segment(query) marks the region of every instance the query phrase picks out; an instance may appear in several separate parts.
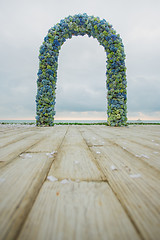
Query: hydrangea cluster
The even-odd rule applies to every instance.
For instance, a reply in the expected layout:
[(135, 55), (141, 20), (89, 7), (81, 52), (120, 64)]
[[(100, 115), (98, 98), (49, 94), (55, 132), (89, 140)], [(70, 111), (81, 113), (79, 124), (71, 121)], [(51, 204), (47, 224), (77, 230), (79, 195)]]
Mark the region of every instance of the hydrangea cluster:
[(69, 16), (61, 21), (49, 30), (47, 35), (44, 39), (44, 41), (40, 48), (39, 60), (39, 67), (37, 85), (36, 108), (37, 114), (36, 118), (36, 122), (37, 126), (54, 126), (55, 105), (56, 93), (55, 95), (57, 77), (58, 59), (60, 49), (64, 42), (69, 38), (80, 35), (83, 36), (87, 34), (90, 37), (96, 38), (100, 44), (103, 46), (106, 53), (107, 60), (106, 63), (106, 74), (107, 78), (106, 82), (107, 90), (108, 110), (107, 108), (108, 120), (108, 125), (113, 126), (121, 126), (126, 125), (127, 119), (127, 110), (126, 85), (127, 87), (126, 74), (125, 60), (124, 47), (122, 41), (120, 37), (112, 27), (105, 19), (101, 20), (99, 17), (89, 16), (85, 13), (86, 14), (78, 14), (73, 16)]

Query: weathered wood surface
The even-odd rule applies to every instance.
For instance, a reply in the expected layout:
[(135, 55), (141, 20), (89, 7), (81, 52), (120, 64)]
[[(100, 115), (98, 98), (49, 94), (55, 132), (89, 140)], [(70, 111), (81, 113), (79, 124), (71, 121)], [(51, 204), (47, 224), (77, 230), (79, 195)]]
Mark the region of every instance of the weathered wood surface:
[(7, 240), (5, 239), (32, 240), (67, 240), (76, 239), (91, 240), (104, 239), (135, 239), (158, 240), (160, 235), (160, 126), (134, 126), (119, 128), (112, 128), (104, 126), (57, 126), (49, 128), (0, 126), (0, 240)]

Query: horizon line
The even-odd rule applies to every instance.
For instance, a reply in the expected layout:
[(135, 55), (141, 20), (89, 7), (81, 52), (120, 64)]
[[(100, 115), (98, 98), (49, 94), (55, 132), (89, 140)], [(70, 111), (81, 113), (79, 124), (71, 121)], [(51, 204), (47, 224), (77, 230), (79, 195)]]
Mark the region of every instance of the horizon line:
[[(107, 119), (84, 119), (74, 118), (70, 119), (62, 118), (60, 119), (53, 119), (56, 121), (93, 121), (91, 120), (96, 121), (107, 121)], [(12, 118), (7, 119), (8, 118), (4, 119), (0, 119), (0, 121), (36, 121), (36, 119), (30, 118), (23, 118), (19, 119), (15, 118), (11, 119)], [(160, 119), (148, 119), (144, 118), (146, 119), (142, 118), (129, 118), (126, 120), (133, 121), (131, 120), (136, 121), (144, 121), (142, 120), (147, 121), (160, 121)]]

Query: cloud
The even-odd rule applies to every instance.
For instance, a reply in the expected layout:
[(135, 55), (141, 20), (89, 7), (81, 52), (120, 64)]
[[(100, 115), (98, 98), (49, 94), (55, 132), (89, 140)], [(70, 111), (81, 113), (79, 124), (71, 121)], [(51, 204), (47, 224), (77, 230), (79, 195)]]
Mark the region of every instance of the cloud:
[[(23, 1), (19, 0), (11, 1), (2, 1), (0, 11), (1, 30), (0, 47), (0, 118), (35, 118), (35, 103), (37, 71), (38, 71), (38, 60), (39, 48), (49, 29), (63, 18), (73, 14), (86, 12), (89, 15), (95, 15), (104, 18), (112, 24), (115, 29), (121, 36), (125, 47), (128, 85), (128, 115), (137, 118), (140, 116), (153, 117), (158, 118), (160, 110), (159, 98), (160, 86), (160, 74), (159, 70), (160, 52), (160, 30), (159, 25), (160, 17), (159, 12), (160, 4), (159, 0), (149, 1), (151, 0), (134, 1), (120, 0), (107, 1), (109, 0), (83, 0), (79, 1), (71, 0), (48, 0), (44, 1), (40, 0), (34, 0)], [(56, 104), (57, 116), (73, 116), (77, 118), (85, 115), (88, 117), (106, 116), (106, 86), (105, 65), (106, 57), (102, 46), (99, 46), (97, 40), (85, 37), (74, 37), (66, 42), (62, 47), (59, 58), (58, 78), (57, 85), (57, 102)]]
[(105, 111), (106, 109), (106, 75), (105, 77), (106, 68), (105, 64), (106, 60), (104, 49), (98, 45), (98, 42), (94, 39), (90, 39), (86, 37), (73, 37), (72, 39), (67, 41), (62, 48), (60, 53), (59, 60), (58, 78), (57, 87), (57, 103), (56, 108), (57, 112), (62, 110), (79, 111)]
[(55, 120), (66, 120), (66, 116), (68, 116), (67, 120), (94, 120), (92, 119), (97, 120), (102, 120), (106, 121), (107, 120), (107, 116), (106, 112), (103, 111), (103, 112), (92, 111), (86, 112), (87, 111), (83, 112), (79, 112), (75, 111), (77, 112), (71, 111), (60, 111), (62, 112), (58, 112), (55, 117)]
[(131, 94), (128, 94), (128, 107), (130, 110), (131, 111), (136, 111), (140, 112), (145, 111), (143, 112), (148, 112), (152, 113), (160, 110), (159, 93), (159, 86), (158, 88), (156, 87), (160, 85), (159, 84), (157, 77), (151, 77), (153, 78), (148, 77), (144, 76), (146, 77), (141, 77), (131, 78), (128, 84), (128, 92)]

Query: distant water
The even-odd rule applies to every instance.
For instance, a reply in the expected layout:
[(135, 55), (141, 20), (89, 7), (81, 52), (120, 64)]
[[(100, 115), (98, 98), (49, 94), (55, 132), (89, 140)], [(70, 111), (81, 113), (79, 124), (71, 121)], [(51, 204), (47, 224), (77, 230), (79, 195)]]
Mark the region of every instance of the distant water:
[[(105, 123), (108, 121), (106, 120), (56, 120), (53, 122), (58, 123)], [(0, 123), (16, 124), (36, 124), (36, 121), (34, 120), (0, 120)], [(160, 120), (128, 120), (128, 123), (160, 123)]]
[(28, 124), (33, 123), (34, 124), (37, 122), (34, 120), (0, 120), (0, 123), (4, 123), (13, 124), (19, 124), (17, 123), (22, 124)]

